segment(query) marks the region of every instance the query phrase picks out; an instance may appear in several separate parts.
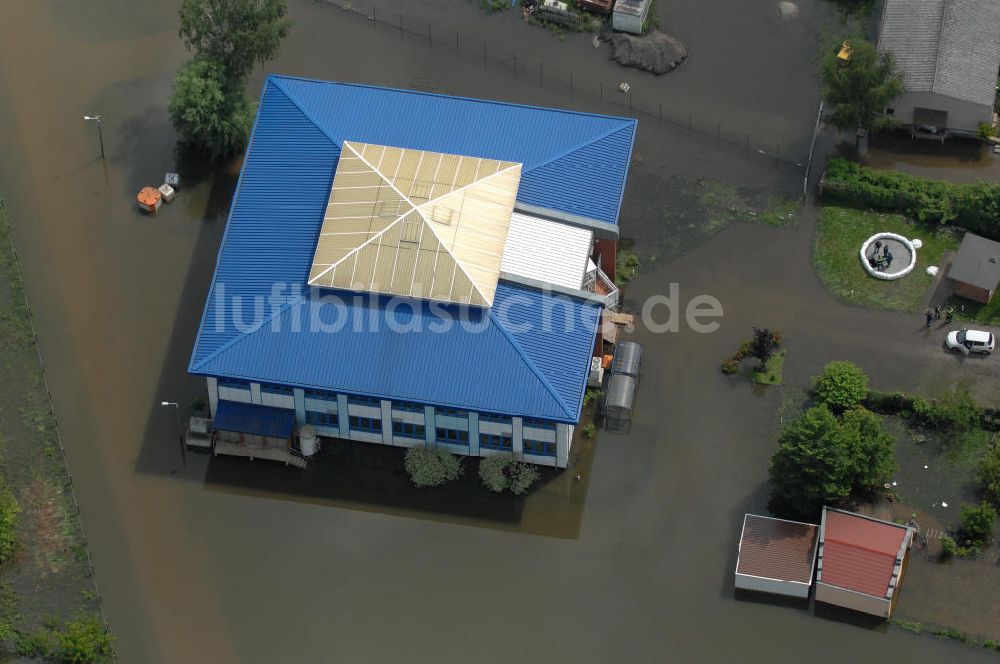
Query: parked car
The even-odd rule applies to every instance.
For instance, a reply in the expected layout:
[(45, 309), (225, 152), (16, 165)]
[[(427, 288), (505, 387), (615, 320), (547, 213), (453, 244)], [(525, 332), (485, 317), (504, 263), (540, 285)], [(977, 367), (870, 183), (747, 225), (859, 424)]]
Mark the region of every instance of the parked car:
[(994, 350), (995, 344), (995, 339), (993, 334), (985, 331), (966, 329), (967, 330), (953, 331), (948, 334), (946, 340), (946, 345), (950, 350), (954, 350), (965, 354), (974, 353), (990, 354)]

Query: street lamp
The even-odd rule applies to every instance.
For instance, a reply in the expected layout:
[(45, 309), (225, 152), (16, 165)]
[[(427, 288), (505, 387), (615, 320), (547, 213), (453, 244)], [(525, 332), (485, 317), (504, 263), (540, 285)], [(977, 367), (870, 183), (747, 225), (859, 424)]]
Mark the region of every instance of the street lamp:
[(182, 460), (183, 465), (186, 467), (186, 456), (185, 443), (182, 431), (179, 410), (179, 404), (175, 402), (161, 401), (161, 407), (172, 407), (175, 411), (177, 433), (180, 445)]
[(101, 153), (101, 158), (105, 159), (105, 151), (104, 147), (102, 127), (104, 120), (101, 115), (84, 115), (83, 118), (86, 121), (92, 121), (96, 123), (98, 128), (99, 138)]

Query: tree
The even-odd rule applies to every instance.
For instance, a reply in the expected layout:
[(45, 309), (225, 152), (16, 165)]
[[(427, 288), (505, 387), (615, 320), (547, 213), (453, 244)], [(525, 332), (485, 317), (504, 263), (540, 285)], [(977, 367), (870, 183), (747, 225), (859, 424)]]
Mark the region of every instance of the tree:
[(771, 461), (770, 472), (774, 503), (779, 510), (805, 516), (815, 515), (825, 503), (834, 503), (850, 495), (857, 464), (853, 452), (857, 446), (855, 442), (841, 440), (841, 426), (836, 417), (825, 404), (806, 411), (782, 432)]
[(253, 121), (253, 109), (242, 90), (242, 85), (235, 86), (227, 79), (221, 66), (215, 62), (204, 58), (197, 57), (186, 63), (174, 80), (173, 92), (168, 107), (172, 123), (184, 141), (206, 151), (213, 160), (240, 152), (246, 147)]
[(993, 527), (997, 517), (997, 511), (989, 504), (984, 502), (977, 506), (964, 504), (961, 509), (961, 524), (960, 529), (962, 537), (975, 546), (985, 546), (991, 541), (993, 533)]
[(840, 129), (863, 129), (869, 132), (876, 132), (894, 125), (893, 119), (883, 113), (886, 107), (905, 91), (901, 76), (896, 70), (894, 58), (890, 52), (879, 53), (872, 44), (862, 39), (849, 39), (850, 57), (846, 62), (837, 56), (840, 47), (830, 52), (821, 64), (821, 74), (824, 98), (830, 110), (826, 121)]
[(845, 441), (850, 440), (855, 442), (856, 446), (852, 451), (855, 464), (854, 489), (862, 491), (870, 491), (884, 484), (897, 467), (894, 457), (894, 439), (886, 430), (882, 421), (874, 412), (861, 408), (856, 408), (845, 412), (841, 418), (842, 435)]
[(814, 516), (826, 503), (835, 503), (857, 491), (868, 491), (882, 484), (895, 468), (893, 441), (876, 414), (860, 408), (847, 411), (839, 419), (825, 403), (806, 411), (783, 431), (773, 456), (770, 471), (775, 508), (802, 516)]
[(773, 332), (767, 328), (760, 328), (754, 327), (751, 341), (749, 355), (759, 360), (761, 367), (763, 367), (776, 351), (780, 345), (780, 336), (777, 332)]
[(407, 450), (404, 465), (406, 470), (414, 484), (419, 487), (429, 487), (438, 486), (456, 479), (462, 475), (463, 469), (457, 456), (443, 449), (430, 449), (422, 447), (412, 447)]
[(979, 463), (977, 477), (989, 496), (995, 501), (1000, 502), (1000, 447), (993, 447), (986, 452)]
[(814, 387), (816, 396), (819, 401), (829, 406), (834, 411), (839, 412), (858, 407), (866, 399), (868, 392), (868, 377), (859, 367), (848, 361), (832, 361), (825, 366), (822, 372), (815, 380)]
[(189, 49), (195, 50), (197, 54), (222, 65), (230, 82), (241, 84), (257, 63), (262, 64), (276, 56), (281, 41), (288, 33), (292, 22), (286, 17), (287, 9), (285, 0), (183, 0), (180, 10), (180, 35)]

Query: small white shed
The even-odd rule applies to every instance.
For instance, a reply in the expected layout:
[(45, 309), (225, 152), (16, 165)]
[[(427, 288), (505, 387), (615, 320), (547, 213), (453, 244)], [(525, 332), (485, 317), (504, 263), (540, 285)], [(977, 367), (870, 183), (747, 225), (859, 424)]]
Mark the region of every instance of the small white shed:
[(813, 579), (818, 541), (818, 529), (816, 525), (750, 514), (746, 514), (741, 536), (735, 576), (736, 589), (763, 592), (799, 598), (808, 598)]
[(617, 0), (612, 15), (612, 26), (614, 30), (636, 34), (641, 34), (643, 26), (650, 10), (651, 0)]

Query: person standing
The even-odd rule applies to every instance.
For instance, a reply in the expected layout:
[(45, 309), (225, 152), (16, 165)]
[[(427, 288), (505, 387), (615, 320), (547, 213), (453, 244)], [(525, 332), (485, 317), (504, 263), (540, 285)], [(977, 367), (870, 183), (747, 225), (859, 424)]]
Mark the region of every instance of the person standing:
[(934, 312), (934, 319), (936, 320), (940, 320), (941, 318), (942, 306), (939, 304), (935, 307)]
[(953, 321), (955, 310), (953, 306), (949, 306), (946, 311), (946, 323), (950, 323)]
[(929, 328), (931, 325), (934, 315), (931, 309), (927, 308), (925, 312), (925, 326)]

